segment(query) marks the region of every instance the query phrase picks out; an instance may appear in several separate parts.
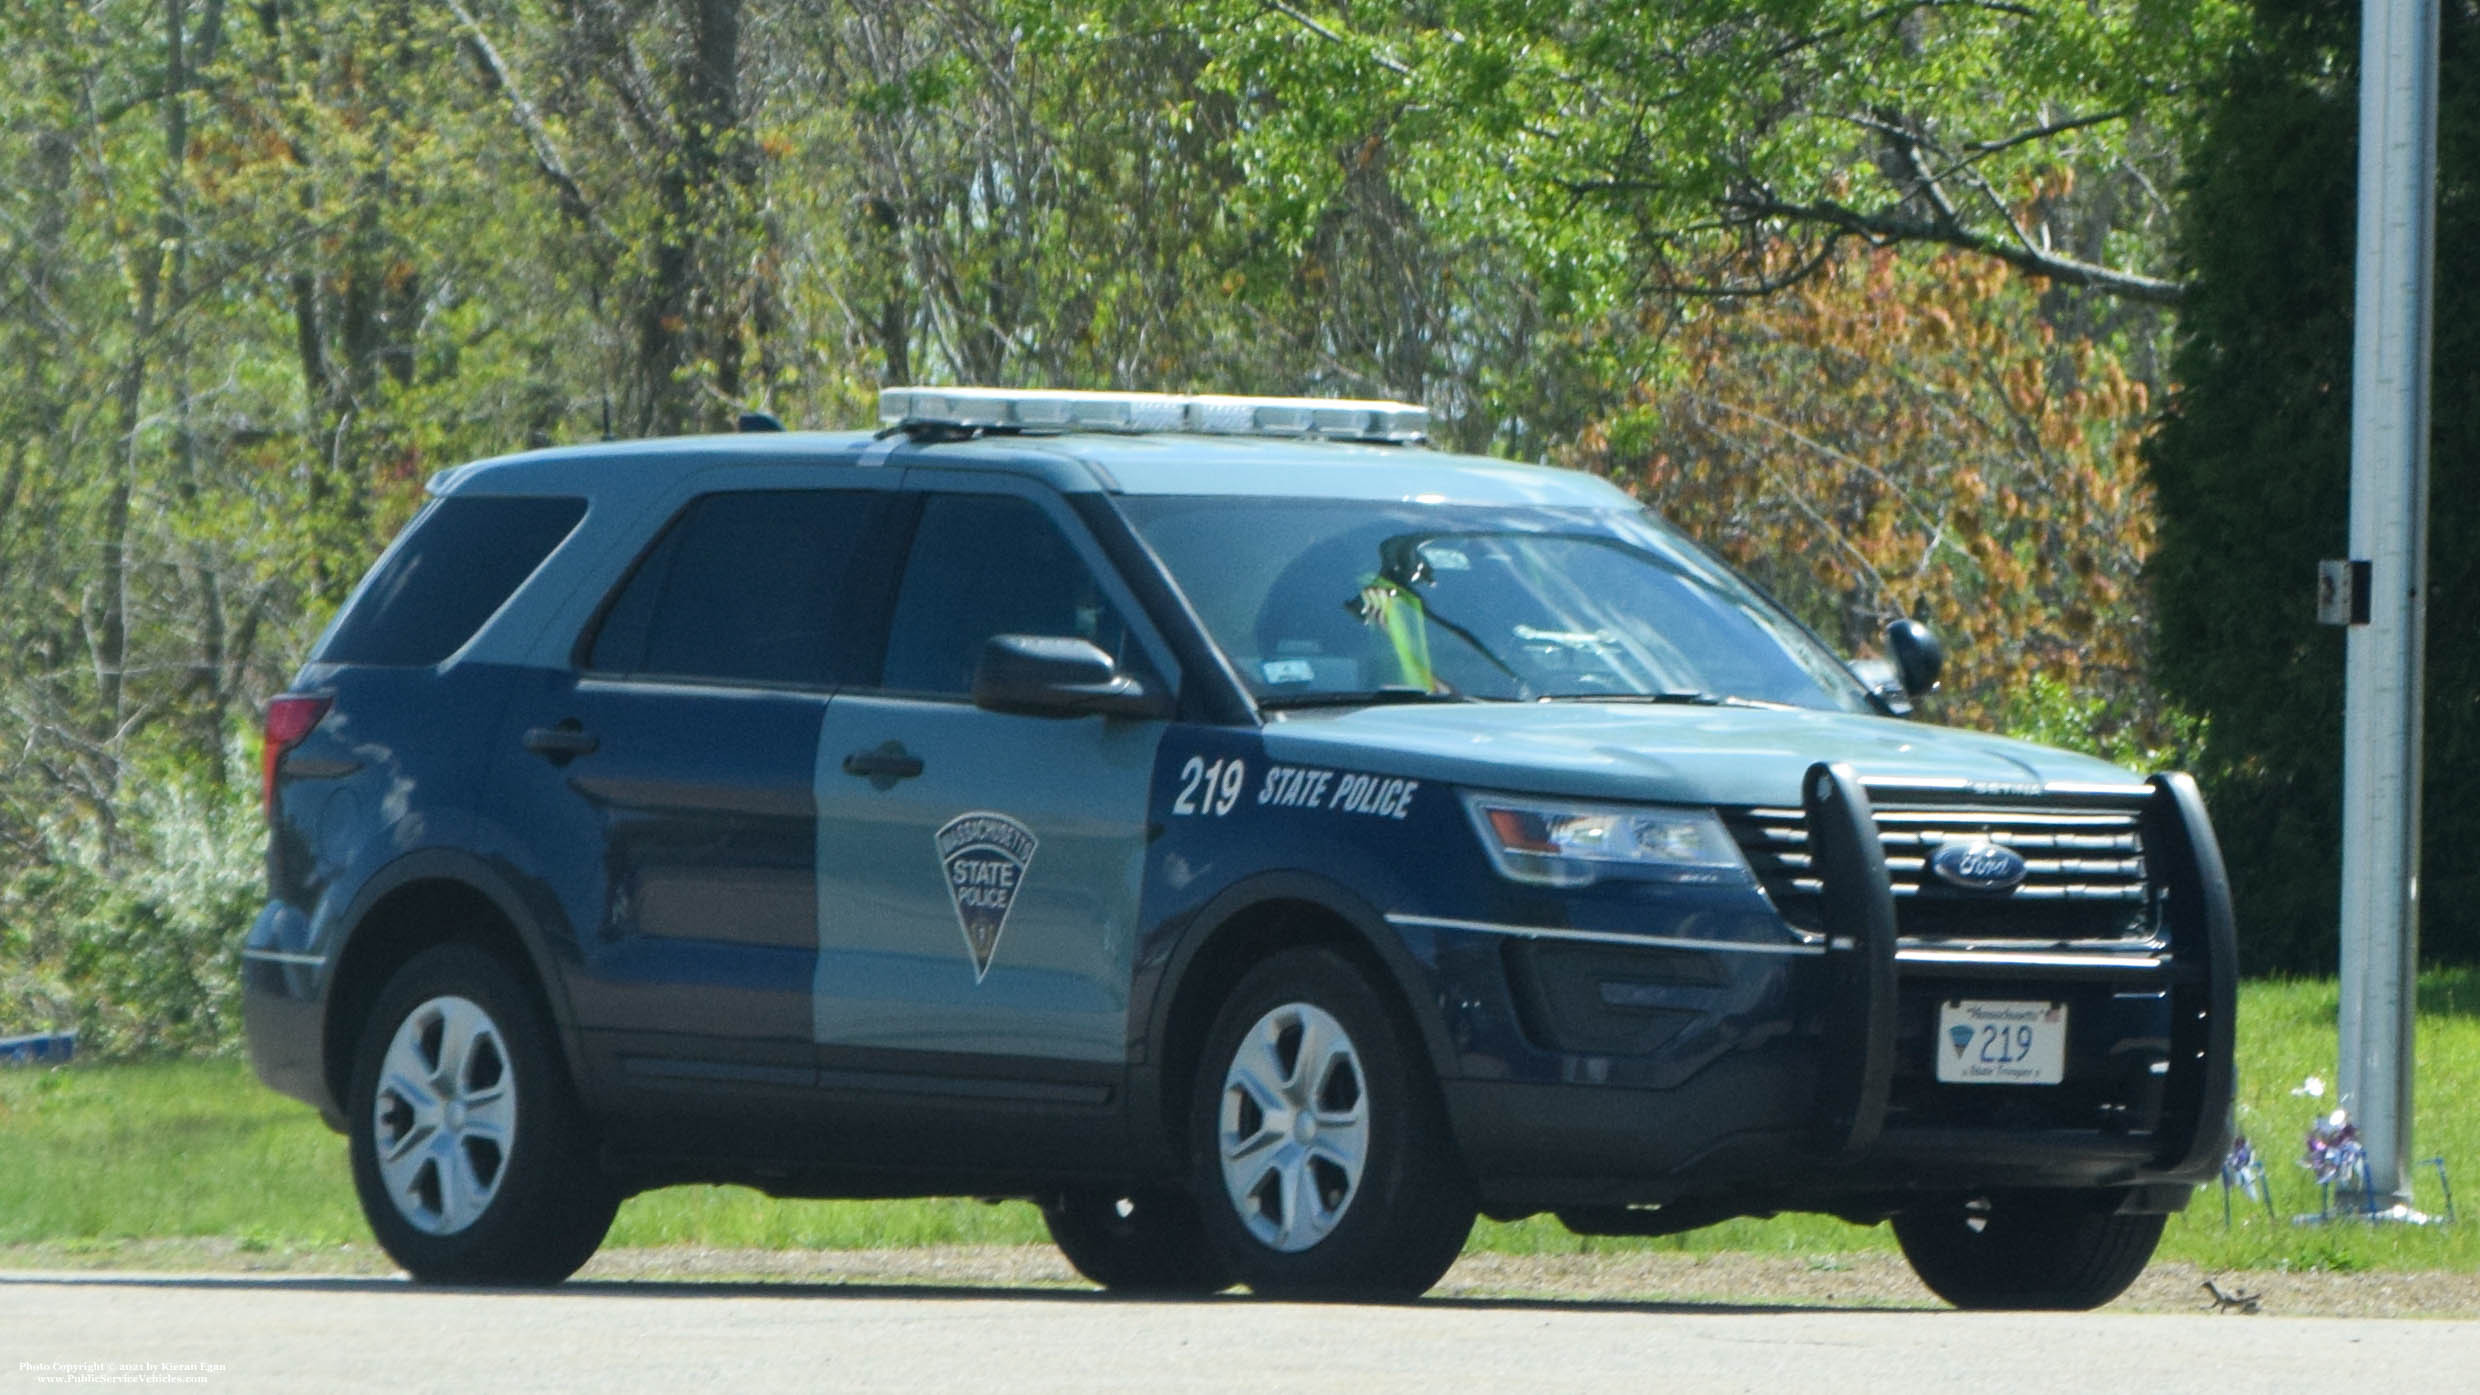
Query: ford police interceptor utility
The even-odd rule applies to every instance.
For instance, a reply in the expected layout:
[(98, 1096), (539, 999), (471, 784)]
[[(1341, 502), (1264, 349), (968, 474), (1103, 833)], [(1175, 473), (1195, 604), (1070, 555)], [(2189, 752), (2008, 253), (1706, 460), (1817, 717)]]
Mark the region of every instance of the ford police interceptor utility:
[(1926, 1283), (1961, 1306), (2094, 1306), (2121, 1292), (2227, 1145), (2235, 950), (2223, 864), (2191, 782), (1901, 717), (1935, 678), (1935, 641), (1906, 623), (1867, 682), (1775, 603), (1614, 487), (1583, 474), (1428, 451), (1420, 409), (1383, 402), (892, 388), (876, 434), (759, 433), (537, 451), (448, 470), (265, 716), (270, 898), (243, 950), (251, 1049), (258, 1074), (345, 1131), (360, 1199), (382, 1245), (419, 1280), (555, 1282), (593, 1253), (623, 1195), (676, 1182), (742, 1183), (778, 1195), (1030, 1197), (1075, 1266), (1113, 1288), (1337, 1295), (1421, 1292), (1447, 1269), (1476, 1217), (1552, 1213), (1583, 1234), (1658, 1234), (1791, 1209), (1888, 1222)]

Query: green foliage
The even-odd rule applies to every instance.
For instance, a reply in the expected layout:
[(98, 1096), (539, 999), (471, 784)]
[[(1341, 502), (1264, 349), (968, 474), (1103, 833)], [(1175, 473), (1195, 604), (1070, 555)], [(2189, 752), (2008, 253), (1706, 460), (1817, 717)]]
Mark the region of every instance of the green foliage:
[(2208, 723), (2185, 712), (2149, 704), (2142, 711), (2098, 693), (2083, 692), (2050, 674), (2037, 674), (2008, 696), (1997, 723), (2005, 733), (2028, 741), (2089, 753), (2137, 773), (2191, 769), (2202, 752)]
[[(2023, 622), (2019, 648), (1980, 632), (1958, 651), (1956, 715), (2001, 714), (2034, 672), (2057, 676), (2108, 725), (2155, 720), (2133, 689), (2146, 615), (2121, 583), (2146, 532), (2141, 493), (2120, 489), (2119, 455), (2159, 373), (2157, 311), (1998, 275), (1999, 261), (2145, 298), (2168, 294), (2163, 189), (2236, 14), (2225, 0), (2021, 7), (1820, 0), (1428, 0), (1412, 6), (1246, 0), (594, 0), (75, 0), (1, 7), (0, 380), (0, 868), (12, 1012), (95, 1016), (95, 1049), (217, 1049), (230, 1018), (197, 954), (140, 966), (138, 946), (237, 936), (247, 905), (221, 898), (244, 831), (203, 814), (247, 793), (208, 774), (248, 758), (250, 721), (439, 468), (536, 443), (719, 427), (760, 406), (799, 426), (863, 422), (878, 383), (916, 381), (1400, 396), (1427, 402), (1447, 445), (1645, 470), (1664, 455), (1783, 481), (1688, 516), (1746, 547), (1807, 506), (1884, 560), (1921, 542), (1879, 508), (1864, 459), (1961, 521), (1975, 477), (2033, 505), (1962, 545), (1931, 599), (1945, 622)], [(1832, 545), (1767, 556), (1772, 581), (1832, 629), (1920, 603), (1912, 577), (1859, 595)], [(1839, 451), (1731, 447), (1691, 396), (1764, 410)], [(1703, 298), (1801, 277), (1824, 303), (1740, 313)], [(188, 1015), (142, 1027), (131, 1003)], [(1978, 352), (2016, 376), (1968, 375)]]
[(175, 768), (133, 772), (121, 810), (124, 837), (109, 838), (93, 826), (62, 818), (44, 826), (40, 862), (0, 888), (0, 1032), (77, 1028), (81, 1051), (103, 1056), (229, 1053), (239, 1046), (238, 955), (242, 935), (263, 896), (263, 829), (253, 787), (238, 770), (219, 780)]
[[(2200, 769), (2231, 867), (2248, 969), (2311, 971), (2334, 963), (2339, 870), (2342, 633), (2313, 622), (2313, 562), (2347, 554), (2358, 24), (2347, 8), (2266, 4), (2252, 40), (2237, 52), (2221, 102), (2195, 137), (2181, 239), (2195, 278), (2175, 373), (2182, 385), (2147, 457), (2162, 519), (2151, 579), (2159, 621), (2157, 670), (2172, 700), (2212, 717)], [(2426, 805), (2423, 817), (2422, 943), (2431, 958), (2480, 960), (2480, 808), (2464, 796), (2480, 769), (2480, 629), (2469, 622), (2480, 574), (2480, 287), (2451, 271), (2480, 255), (2480, 27), (2467, 10), (2443, 14), (2432, 414)]]
[[(1644, 4), (1603, 0), (1441, 0), (1410, 6), (1195, 0), (1183, 9), (1216, 52), (1215, 73), (1251, 112), (1242, 139), (1266, 199), (1258, 211), (1280, 234), (1303, 242), (1361, 165), (1384, 153), (1428, 228), (1519, 249), (1534, 280), (1606, 305), (1650, 282), (1744, 287), (1776, 280), (1768, 261), (1786, 238), (1807, 254), (1844, 239), (1941, 241), (2068, 277), (2118, 264), (2120, 290), (2166, 269), (2141, 166), (2160, 162), (2159, 131), (2185, 120), (2238, 15), (2230, 4), (1954, 5), (1829, 0)], [(2112, 184), (2066, 219), (2023, 218), (2010, 192), (2056, 164), (2077, 164)]]

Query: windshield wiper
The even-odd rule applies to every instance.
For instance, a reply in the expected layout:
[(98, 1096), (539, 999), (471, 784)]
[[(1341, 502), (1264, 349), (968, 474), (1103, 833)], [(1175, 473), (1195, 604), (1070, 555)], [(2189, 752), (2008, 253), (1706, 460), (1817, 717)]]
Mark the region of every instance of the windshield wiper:
[(1783, 705), (1739, 696), (1692, 689), (1682, 689), (1648, 693), (1557, 693), (1544, 695), (1537, 701), (1617, 704), (1657, 704), (1769, 708)]
[(1256, 702), (1261, 710), (1325, 707), (1441, 703), (1472, 703), (1486, 700), (1473, 695), (1453, 692), (1439, 692), (1408, 686), (1386, 686), (1372, 689), (1308, 692), (1262, 696)]

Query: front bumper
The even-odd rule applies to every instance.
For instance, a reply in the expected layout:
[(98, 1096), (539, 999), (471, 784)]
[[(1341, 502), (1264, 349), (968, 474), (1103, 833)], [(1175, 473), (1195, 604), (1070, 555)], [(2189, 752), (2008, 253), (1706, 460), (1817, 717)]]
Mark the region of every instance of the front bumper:
[[(1804, 800), (1810, 850), (1823, 891), (1823, 953), (1782, 964), (1785, 997), (1805, 1028), (1710, 1055), (1684, 1077), (1646, 1068), (1655, 1058), (1568, 1052), (1558, 1081), (1515, 1073), (1447, 1082), (1448, 1108), (1486, 1200), (1501, 1211), (1700, 1202), (1724, 1214), (1795, 1208), (1880, 1215), (1919, 1195), (1992, 1188), (2125, 1188), (2158, 1202), (2212, 1176), (2228, 1146), (2235, 983), (2235, 933), (2218, 849), (2191, 781), (2157, 776), (2140, 815), (2145, 861), (2160, 892), (2162, 944), (2149, 951), (1903, 943), (1868, 789), (1845, 768), (1822, 764), (1809, 771)], [(1931, 1063), (1938, 1002), (1951, 996), (2066, 1002), (2072, 1026), (2065, 1082), (2054, 1086), (1940, 1085)]]

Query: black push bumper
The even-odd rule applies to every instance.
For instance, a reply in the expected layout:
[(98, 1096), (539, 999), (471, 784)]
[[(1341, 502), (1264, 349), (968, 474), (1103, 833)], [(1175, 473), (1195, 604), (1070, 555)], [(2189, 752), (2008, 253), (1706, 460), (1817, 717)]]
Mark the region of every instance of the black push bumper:
[[(2166, 954), (2151, 962), (2169, 998), (2169, 1037), (2157, 1124), (2142, 1143), (2070, 1130), (2003, 1132), (1933, 1126), (1896, 1127), (1888, 1120), (1907, 979), (1957, 975), (2024, 984), (2091, 978), (2115, 967), (2108, 956), (2033, 953), (1988, 955), (1900, 947), (1892, 886), (1866, 786), (1846, 766), (1822, 763), (1809, 770), (1803, 791), (1811, 848), (1820, 879), (1829, 968), (1821, 1025), (1815, 1143), (1824, 1160), (1869, 1172), (1907, 1173), (1917, 1164), (1940, 1174), (1979, 1168), (2029, 1182), (2085, 1160), (2108, 1178), (2149, 1182), (2201, 1182), (2215, 1172), (2229, 1146), (2236, 983), (2235, 925), (2223, 860), (2193, 782), (2182, 774), (2156, 775), (2140, 823), (2146, 866), (2161, 891)], [(2009, 1177), (1991, 1174), (1986, 1185), (2009, 1185)]]
[[(1942, 940), (1903, 933), (1872, 789), (1919, 815), (1919, 790), (1866, 784), (1845, 766), (1819, 763), (1804, 778), (1802, 820), (1825, 954), (1799, 963), (1815, 1028), (1726, 1053), (1670, 1090), (1470, 1078), (1445, 1083), (1451, 1111), (1495, 1210), (1658, 1205), (1720, 1215), (1792, 1208), (1882, 1214), (1921, 1194), (1988, 1188), (2117, 1188), (2147, 1209), (2175, 1209), (2191, 1186), (2212, 1177), (2228, 1147), (2236, 956), (2230, 897), (2218, 847), (2192, 782), (2178, 774), (2153, 778), (2148, 797), (2125, 787), (2084, 795), (2046, 791), (2027, 810), (2103, 810), (2135, 825), (2158, 934), (2141, 944), (2068, 946)], [(1939, 1085), (1931, 1065), (1938, 1000), (1956, 997), (2047, 998), (2070, 1004), (2076, 1026), (2065, 1086)]]

